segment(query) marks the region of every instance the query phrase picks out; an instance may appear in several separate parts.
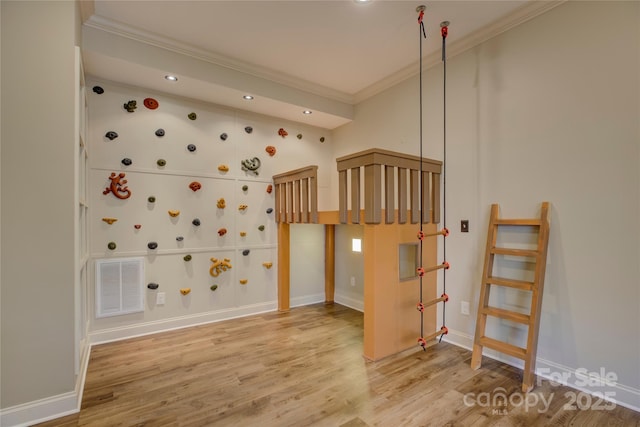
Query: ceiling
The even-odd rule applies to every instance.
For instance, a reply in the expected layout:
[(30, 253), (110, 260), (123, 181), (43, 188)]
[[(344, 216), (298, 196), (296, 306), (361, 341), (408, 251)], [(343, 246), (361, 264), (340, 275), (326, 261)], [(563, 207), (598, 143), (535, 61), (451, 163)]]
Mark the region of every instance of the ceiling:
[[(560, 3), (556, 1), (511, 0), (493, 1), (420, 1), (378, 0), (362, 3), (354, 0), (300, 1), (217, 1), (155, 0), (132, 1), (97, 0), (83, 3), (83, 54), (86, 72), (97, 77), (315, 125), (332, 129), (353, 119), (353, 105), (417, 73), (419, 68), (420, 46), (417, 6), (426, 4), (425, 20), (427, 37), (423, 42), (423, 63), (425, 68), (440, 61), (441, 47), (440, 22), (450, 20), (447, 52), (450, 57), (529, 19)], [(165, 82), (163, 76), (174, 72), (180, 80), (174, 83)], [(243, 101), (242, 94), (255, 95), (254, 101)], [(304, 109), (312, 110), (314, 114), (302, 115)]]

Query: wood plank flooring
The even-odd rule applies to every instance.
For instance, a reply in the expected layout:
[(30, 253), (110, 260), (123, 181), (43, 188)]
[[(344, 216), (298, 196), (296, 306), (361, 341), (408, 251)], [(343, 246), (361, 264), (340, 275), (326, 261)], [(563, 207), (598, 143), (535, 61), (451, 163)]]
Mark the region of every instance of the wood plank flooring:
[[(520, 394), (521, 370), (485, 358), (481, 369), (474, 371), (469, 368), (471, 352), (446, 343), (438, 344), (424, 351), (417, 347), (377, 362), (367, 362), (362, 356), (363, 314), (342, 306), (317, 304), (293, 309), (288, 313), (269, 313), (96, 346), (92, 349), (80, 413), (41, 424), (45, 426), (277, 426), (340, 426), (345, 427), (380, 426), (640, 426), (640, 414), (619, 406), (611, 410), (568, 410), (564, 408), (570, 401), (564, 394), (575, 390), (544, 382), (532, 392), (539, 404), (528, 408), (515, 397), (491, 406), (477, 396), (487, 391), (493, 400), (503, 389), (508, 397)], [(550, 403), (546, 410), (542, 398)]]

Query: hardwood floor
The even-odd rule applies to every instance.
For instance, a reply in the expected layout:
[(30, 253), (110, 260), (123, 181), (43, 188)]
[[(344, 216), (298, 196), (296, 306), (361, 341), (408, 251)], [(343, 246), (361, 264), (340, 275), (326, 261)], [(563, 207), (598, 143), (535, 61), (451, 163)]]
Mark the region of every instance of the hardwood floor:
[[(269, 313), (96, 346), (92, 349), (80, 413), (41, 424), (45, 426), (309, 426), (564, 426), (640, 426), (640, 414), (619, 406), (611, 410), (569, 410), (562, 408), (571, 401), (564, 394), (577, 391), (561, 386), (554, 387), (545, 381), (531, 392), (538, 404), (528, 407), (520, 400), (521, 370), (485, 358), (481, 369), (474, 371), (469, 368), (471, 352), (443, 342), (422, 352), (418, 347), (377, 362), (368, 362), (362, 358), (362, 314), (342, 306), (317, 304), (293, 309), (288, 314)], [(490, 406), (477, 393), (486, 392), (495, 400), (502, 390), (507, 394), (506, 406)]]

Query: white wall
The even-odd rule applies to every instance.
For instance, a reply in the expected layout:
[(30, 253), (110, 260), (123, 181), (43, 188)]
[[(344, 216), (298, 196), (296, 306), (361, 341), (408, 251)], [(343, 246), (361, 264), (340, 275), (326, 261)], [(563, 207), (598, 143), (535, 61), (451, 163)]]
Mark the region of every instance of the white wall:
[[(90, 150), (90, 177), (89, 188), (91, 207), (90, 230), (92, 259), (141, 256), (145, 258), (145, 304), (143, 312), (91, 320), (91, 340), (98, 342), (274, 309), (277, 305), (277, 243), (275, 213), (266, 213), (267, 208), (274, 208), (274, 194), (265, 192), (273, 175), (316, 163), (325, 174), (334, 164), (331, 155), (331, 138), (319, 141), (326, 131), (321, 129), (172, 96), (139, 88), (89, 78)], [(321, 225), (292, 234), (296, 251), (291, 263), (303, 267), (292, 274), (292, 301), (298, 304), (324, 300), (324, 275), (313, 274), (310, 281), (303, 277), (317, 269), (323, 273), (324, 235)], [(129, 199), (119, 200), (111, 194), (103, 194), (111, 172), (125, 172), (131, 194)], [(212, 257), (231, 259), (232, 269), (214, 278), (209, 273)], [(262, 162), (257, 176), (242, 170), (240, 161), (257, 156)], [(156, 110), (147, 109), (142, 102), (148, 96), (160, 102)], [(136, 112), (129, 113), (122, 107), (129, 100), (137, 100)], [(267, 145), (274, 145), (278, 151), (272, 158), (264, 151)], [(158, 292), (165, 292), (166, 304), (155, 304)], [(201, 182), (202, 188), (194, 193), (188, 186), (193, 181)], [(112, 141), (105, 137), (107, 131), (116, 131), (119, 136)], [(158, 290), (146, 290), (148, 282), (159, 283)], [(99, 84), (105, 91), (97, 95), (90, 88)], [(290, 132), (285, 139), (277, 134), (280, 127)], [(227, 206), (220, 210), (215, 203), (222, 197)], [(101, 219), (106, 217), (118, 218), (111, 226)], [(191, 293), (185, 297), (178, 291), (182, 288), (191, 288)], [(171, 219), (168, 210), (180, 210), (179, 216)], [(129, 167), (120, 163), (125, 156), (133, 161)], [(154, 132), (159, 128), (165, 129), (165, 136), (157, 137)], [(157, 242), (157, 250), (148, 250), (148, 242)], [(118, 246), (112, 251), (107, 248), (108, 242), (115, 242)], [(194, 227), (191, 222), (197, 216), (202, 226)], [(229, 166), (229, 172), (218, 171), (218, 165)], [(196, 112), (197, 120), (188, 120), (189, 112)], [(158, 167), (156, 160), (166, 159), (166, 166)], [(220, 238), (217, 231), (224, 227), (228, 232)], [(187, 149), (188, 143), (197, 146), (193, 153)], [(156, 196), (156, 203), (148, 203), (148, 196)], [(183, 256), (192, 254), (192, 261), (184, 262)], [(244, 212), (238, 209), (240, 203), (249, 206)], [(268, 270), (262, 265), (270, 261), (274, 266)], [(250, 134), (245, 131), (246, 125), (254, 128)], [(219, 285), (216, 291), (209, 290), (212, 284)], [(222, 133), (229, 135), (225, 141), (219, 137)], [(177, 236), (184, 236), (182, 243), (175, 240)], [(246, 285), (238, 283), (242, 279), (249, 279)]]
[[(362, 311), (364, 310), (364, 257), (362, 252), (358, 253), (352, 251), (352, 239), (363, 239), (364, 233), (364, 229), (362, 225), (350, 225), (337, 225), (335, 228), (335, 250), (336, 254), (335, 267), (335, 301), (339, 303), (353, 308)], [(355, 280), (354, 286), (351, 283), (352, 276)]]
[(5, 408), (54, 396), (68, 396), (75, 388), (74, 355), (74, 161), (76, 151), (74, 129), (74, 47), (76, 40), (77, 11), (74, 2), (24, 2), (2, 1), (2, 10), (2, 234), (2, 301), (1, 408)]
[(290, 294), (291, 306), (296, 306), (325, 301), (325, 283), (324, 260), (325, 236), (324, 225), (312, 224), (290, 224)]
[[(447, 223), (453, 232), (447, 241), (447, 257), (453, 267), (447, 274), (449, 339), (469, 347), (472, 342), (490, 204), (500, 202), (504, 217), (529, 217), (537, 215), (540, 201), (551, 201), (551, 232), (537, 366), (570, 372), (581, 367), (595, 372), (602, 368), (618, 375), (617, 398), (631, 406), (640, 407), (639, 270), (639, 134), (639, 4), (635, 2), (569, 2), (448, 61)], [(334, 139), (337, 156), (367, 148), (378, 147), (417, 154), (417, 77), (357, 105), (354, 122), (335, 130)], [(442, 66), (425, 72), (425, 156), (442, 159)], [(471, 317), (459, 315), (460, 300), (471, 301)], [(459, 220), (470, 219), (470, 233), (459, 234)], [(449, 34), (456, 32), (453, 22)]]

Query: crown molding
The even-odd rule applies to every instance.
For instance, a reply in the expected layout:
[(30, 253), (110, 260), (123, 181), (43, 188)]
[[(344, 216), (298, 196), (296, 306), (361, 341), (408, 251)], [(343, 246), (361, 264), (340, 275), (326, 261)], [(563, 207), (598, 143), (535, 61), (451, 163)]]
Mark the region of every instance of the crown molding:
[(257, 77), (326, 98), (353, 105), (354, 97), (350, 94), (310, 82), (284, 73), (231, 58), (221, 55), (153, 33), (138, 29), (117, 21), (108, 19), (97, 15), (94, 15), (84, 22), (85, 26), (140, 42), (183, 55)]
[[(490, 25), (484, 27), (461, 39), (447, 45), (447, 59), (451, 58), (475, 47), (486, 41), (499, 35), (544, 13), (566, 2), (568, 0), (541, 0), (528, 3)], [(420, 60), (385, 78), (361, 90), (354, 95), (354, 103), (357, 104), (409, 78), (419, 74), (420, 68)], [(441, 62), (441, 53), (437, 52), (423, 57), (423, 69), (431, 68)]]

